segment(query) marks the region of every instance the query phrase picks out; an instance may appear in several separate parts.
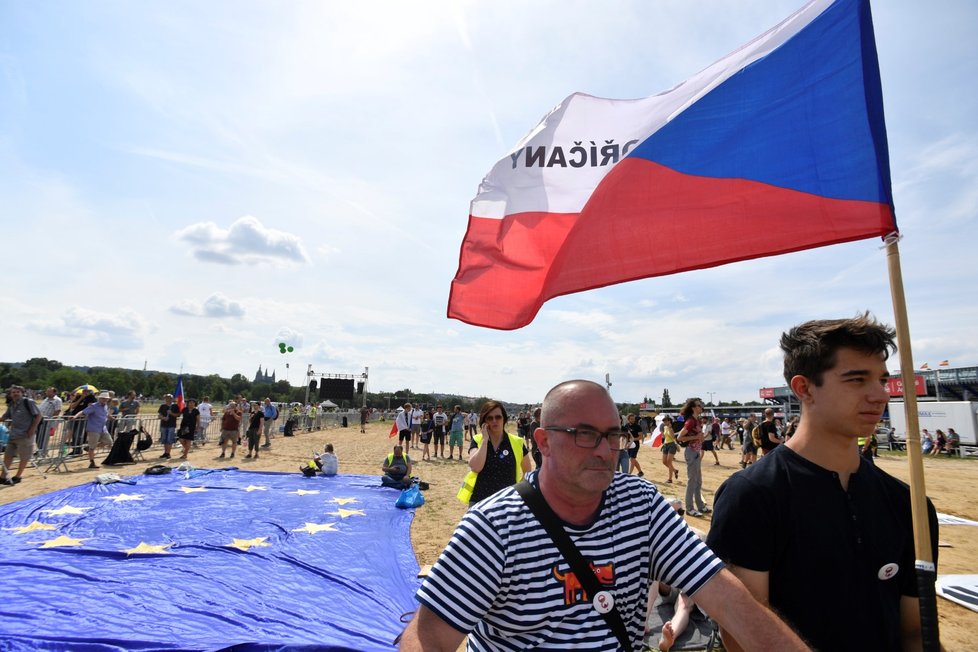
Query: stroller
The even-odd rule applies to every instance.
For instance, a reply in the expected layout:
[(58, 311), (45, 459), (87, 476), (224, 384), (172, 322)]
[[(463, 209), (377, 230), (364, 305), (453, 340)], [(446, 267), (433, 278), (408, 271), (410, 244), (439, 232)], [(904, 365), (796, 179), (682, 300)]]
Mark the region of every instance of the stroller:
[(102, 465), (111, 466), (135, 463), (130, 451), (134, 438), (143, 430), (140, 428), (118, 433), (108, 455), (102, 463)]

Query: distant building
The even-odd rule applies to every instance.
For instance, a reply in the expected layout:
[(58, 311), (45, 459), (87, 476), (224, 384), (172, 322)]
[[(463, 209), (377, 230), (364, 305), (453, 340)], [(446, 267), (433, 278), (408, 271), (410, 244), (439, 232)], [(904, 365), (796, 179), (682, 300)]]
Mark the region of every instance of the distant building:
[(260, 365), (253, 381), (254, 384), (275, 384), (276, 382), (275, 372), (274, 371), (269, 375), (267, 372), (263, 373)]

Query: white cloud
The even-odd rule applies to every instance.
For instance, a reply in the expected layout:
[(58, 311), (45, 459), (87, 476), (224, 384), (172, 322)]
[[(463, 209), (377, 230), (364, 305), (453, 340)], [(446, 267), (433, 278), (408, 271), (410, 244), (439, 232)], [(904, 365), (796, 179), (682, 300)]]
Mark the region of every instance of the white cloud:
[(175, 233), (177, 239), (192, 245), (192, 256), (202, 261), (228, 265), (274, 263), (308, 263), (310, 259), (300, 238), (296, 235), (264, 226), (256, 217), (246, 215), (233, 222), (228, 229), (223, 229), (213, 222), (205, 222), (193, 224)]
[(232, 300), (220, 293), (214, 293), (201, 303), (193, 300), (184, 300), (170, 307), (170, 312), (179, 315), (197, 317), (219, 318), (232, 317), (239, 318), (245, 315), (245, 307), (238, 301)]
[(143, 346), (144, 335), (150, 331), (148, 323), (132, 309), (123, 309), (113, 313), (102, 313), (75, 306), (67, 309), (61, 317), (51, 320), (32, 322), (31, 327), (45, 334), (76, 339), (79, 343), (114, 348), (134, 349)]

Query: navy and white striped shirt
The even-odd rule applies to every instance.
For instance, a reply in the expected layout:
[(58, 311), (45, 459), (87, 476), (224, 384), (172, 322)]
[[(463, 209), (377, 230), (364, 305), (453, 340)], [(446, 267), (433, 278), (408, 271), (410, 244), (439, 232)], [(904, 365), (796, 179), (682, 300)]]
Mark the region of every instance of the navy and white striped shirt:
[[(469, 633), (468, 650), (525, 650), (530, 648), (612, 650), (619, 648), (616, 638), (583, 591), (550, 538), (512, 486), (473, 506), (464, 516), (448, 544), (415, 597), (456, 629)], [(617, 474), (606, 492), (594, 523), (581, 527), (564, 523), (564, 527), (584, 557), (594, 566), (601, 583), (611, 592), (636, 650), (642, 645), (650, 578), (658, 579), (692, 595), (722, 568), (722, 563), (674, 511), (653, 485), (635, 476)], [(536, 472), (527, 477), (536, 485)]]

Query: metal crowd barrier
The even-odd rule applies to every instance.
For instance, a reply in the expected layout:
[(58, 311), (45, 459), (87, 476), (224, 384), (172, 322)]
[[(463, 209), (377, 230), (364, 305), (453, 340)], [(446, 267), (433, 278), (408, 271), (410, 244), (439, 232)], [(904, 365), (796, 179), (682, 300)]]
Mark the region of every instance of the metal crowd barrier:
[[(68, 471), (67, 462), (86, 456), (87, 445), (85, 428), (86, 418), (57, 417), (42, 418), (35, 436), (36, 449), (33, 462), (35, 466), (47, 465), (46, 471)], [(294, 415), (283, 405), (271, 431), (272, 436), (280, 436), (288, 419), (293, 415), (297, 418), (294, 434), (341, 426), (344, 416), (351, 427), (354, 417), (345, 413), (318, 413), (314, 415)], [(160, 421), (156, 415), (146, 413), (136, 416), (122, 416), (108, 421), (106, 428), (114, 441), (117, 432), (127, 432), (132, 429), (143, 429), (152, 439), (152, 444), (147, 451), (161, 450), (160, 437)], [(197, 431), (194, 440), (195, 446), (219, 442), (223, 409), (214, 409), (211, 421)], [(135, 439), (130, 452), (137, 461), (146, 461), (143, 452), (136, 450)], [(243, 418), (240, 427), (241, 436), (245, 436), (248, 422)]]

